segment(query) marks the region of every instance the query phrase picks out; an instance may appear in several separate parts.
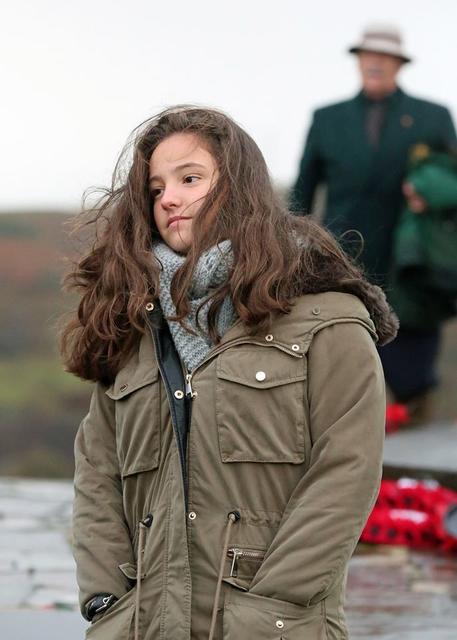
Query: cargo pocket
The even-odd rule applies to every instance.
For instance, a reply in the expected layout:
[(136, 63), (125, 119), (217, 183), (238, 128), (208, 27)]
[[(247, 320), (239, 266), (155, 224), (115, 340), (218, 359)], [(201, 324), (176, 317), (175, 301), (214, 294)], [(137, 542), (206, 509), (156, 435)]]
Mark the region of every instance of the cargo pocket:
[(86, 640), (131, 640), (133, 637), (133, 619), (135, 603), (135, 589), (132, 589), (124, 595), (102, 615), (89, 626), (86, 631)]
[(319, 603), (310, 607), (303, 607), (276, 599), (264, 597), (231, 589), (227, 594), (223, 614), (223, 640), (252, 640), (252, 638), (262, 638), (262, 640), (326, 640), (325, 612), (324, 603)]
[(216, 405), (217, 423), (222, 462), (243, 462), (302, 463), (305, 457), (304, 428), (305, 413), (304, 400), (305, 389), (303, 382), (306, 378), (306, 359), (301, 355), (287, 353), (275, 347), (251, 347), (241, 346), (226, 350), (217, 359)]
[(121, 369), (115, 382), (105, 393), (115, 401), (116, 436), (117, 451), (121, 472), (123, 477), (157, 468), (159, 463), (160, 451), (160, 426), (159, 389), (158, 370), (156, 366), (141, 375), (130, 374), (129, 378)]

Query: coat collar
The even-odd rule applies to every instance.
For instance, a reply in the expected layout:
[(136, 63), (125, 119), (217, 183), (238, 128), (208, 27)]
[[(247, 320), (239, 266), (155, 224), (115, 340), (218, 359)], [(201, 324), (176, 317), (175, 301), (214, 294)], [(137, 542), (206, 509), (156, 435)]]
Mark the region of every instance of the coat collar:
[[(384, 104), (389, 107), (400, 103), (405, 95), (401, 88), (397, 87), (395, 91), (381, 100), (376, 102)], [(358, 94), (354, 98), (356, 102), (365, 107), (375, 102), (366, 95), (363, 90), (360, 90)]]

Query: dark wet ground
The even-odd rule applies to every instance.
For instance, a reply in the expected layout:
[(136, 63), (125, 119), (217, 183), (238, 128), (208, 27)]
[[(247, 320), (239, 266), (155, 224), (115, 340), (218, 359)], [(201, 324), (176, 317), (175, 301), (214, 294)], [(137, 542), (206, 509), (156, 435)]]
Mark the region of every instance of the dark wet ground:
[[(0, 640), (82, 640), (85, 624), (77, 610), (77, 595), (73, 562), (69, 547), (72, 483), (0, 479)], [(360, 546), (350, 564), (346, 609), (352, 638), (383, 640), (457, 640), (457, 556), (450, 557), (429, 553), (415, 553), (404, 548)]]

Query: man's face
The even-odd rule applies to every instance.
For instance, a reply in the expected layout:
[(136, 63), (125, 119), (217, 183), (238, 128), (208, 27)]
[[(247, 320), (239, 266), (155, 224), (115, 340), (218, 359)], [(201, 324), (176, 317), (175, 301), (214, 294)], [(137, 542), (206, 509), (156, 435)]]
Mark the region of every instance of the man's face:
[(370, 98), (377, 99), (381, 99), (395, 90), (396, 86), (396, 77), (403, 63), (401, 59), (391, 55), (365, 51), (358, 52), (358, 59), (362, 82), (362, 87), (364, 91)]

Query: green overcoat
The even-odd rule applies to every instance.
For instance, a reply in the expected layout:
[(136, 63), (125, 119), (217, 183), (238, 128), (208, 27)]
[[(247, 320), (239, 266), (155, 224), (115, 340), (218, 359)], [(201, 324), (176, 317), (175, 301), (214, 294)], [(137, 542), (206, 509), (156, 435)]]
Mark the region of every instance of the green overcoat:
[[(379, 145), (375, 147), (369, 143), (366, 131), (366, 118), (369, 102), (362, 92), (352, 99), (319, 109), (315, 112), (301, 161), (297, 180), (292, 190), (291, 205), (295, 212), (311, 213), (312, 200), (317, 186), (323, 182), (327, 188), (327, 194), (324, 224), (339, 237), (343, 232), (355, 229), (363, 235), (364, 243), (360, 259), (370, 277), (382, 285), (391, 262), (392, 234), (403, 207), (403, 200), (401, 188), (411, 147), (420, 142), (434, 148), (452, 145), (457, 141), (455, 129), (449, 112), (445, 107), (406, 95), (400, 88), (386, 100), (385, 110)], [(358, 241), (351, 251), (355, 254), (360, 248)]]

